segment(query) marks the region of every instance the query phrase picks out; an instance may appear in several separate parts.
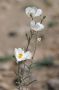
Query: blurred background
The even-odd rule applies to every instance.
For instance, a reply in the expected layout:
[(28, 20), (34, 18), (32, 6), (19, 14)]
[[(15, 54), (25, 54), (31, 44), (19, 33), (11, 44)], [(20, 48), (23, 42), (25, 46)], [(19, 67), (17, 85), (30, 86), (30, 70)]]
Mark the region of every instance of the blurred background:
[[(26, 48), (27, 42), (25, 35), (27, 31), (27, 33), (28, 33), (30, 29), (29, 24), (31, 20), (30, 18), (26, 16), (25, 12), (25, 8), (28, 6), (34, 6), (39, 8), (43, 10), (43, 15), (40, 17), (36, 18), (35, 19), (35, 20), (40, 21), (40, 20), (42, 17), (43, 16), (46, 16), (46, 18), (43, 22), (43, 23), (45, 26), (45, 30), (42, 30), (44, 31), (38, 33), (38, 37), (41, 37), (41, 42), (37, 42), (37, 48), (35, 56), (36, 65), (36, 69), (34, 70), (33, 71), (33, 76), (40, 81), (31, 87), (30, 85), (30, 90), (59, 90), (59, 0), (0, 0), (0, 90), (17, 90), (16, 86), (17, 86), (15, 82), (16, 82), (16, 73), (15, 75), (16, 70), (16, 66), (17, 66), (12, 56), (14, 53), (14, 48), (19, 48), (17, 47)], [(30, 51), (33, 51), (33, 44), (34, 40), (32, 38), (31, 47), (28, 47), (32, 50)]]

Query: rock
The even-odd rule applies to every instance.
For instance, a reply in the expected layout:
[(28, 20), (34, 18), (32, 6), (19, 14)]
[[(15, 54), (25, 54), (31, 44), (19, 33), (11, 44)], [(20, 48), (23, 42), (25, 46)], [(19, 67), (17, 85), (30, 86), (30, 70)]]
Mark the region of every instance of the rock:
[(6, 90), (4, 87), (0, 86), (0, 90)]
[(51, 79), (47, 82), (47, 86), (48, 90), (59, 90), (59, 79)]

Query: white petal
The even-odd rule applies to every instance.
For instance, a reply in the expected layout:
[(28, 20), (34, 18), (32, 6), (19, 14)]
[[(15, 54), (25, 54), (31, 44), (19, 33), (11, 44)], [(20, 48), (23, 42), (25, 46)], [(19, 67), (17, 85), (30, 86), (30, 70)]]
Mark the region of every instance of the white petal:
[(21, 53), (24, 54), (24, 52), (22, 48), (17, 48), (19, 49), (15, 48), (15, 56), (16, 56)]
[(17, 52), (17, 48), (15, 48), (15, 54)]
[(36, 14), (37, 8), (35, 7), (27, 7), (25, 10), (25, 11), (28, 16), (32, 15), (32, 17), (35, 17), (35, 12)]
[(40, 16), (42, 14), (42, 10), (40, 9), (35, 8), (37, 7), (27, 7), (25, 10), (25, 11), (28, 16), (32, 15), (32, 17)]
[(37, 38), (37, 42), (38, 40), (40, 43), (41, 39), (42, 38)]
[(32, 11), (33, 9), (36, 13), (37, 9), (36, 7), (32, 7)]
[(15, 53), (19, 53), (24, 52), (22, 48), (15, 48)]
[[(16, 61), (19, 62), (26, 59), (25, 58), (24, 56), (26, 56), (24, 54), (24, 52), (22, 48), (17, 48), (19, 49), (15, 48), (15, 53)], [(19, 59), (18, 54), (23, 54), (24, 55), (21, 59), (20, 57)]]
[(31, 17), (35, 17), (36, 11), (37, 13), (37, 8), (36, 7), (32, 7), (32, 8), (30, 12), (30, 14), (33, 16)]
[(15, 58), (17, 55), (18, 49), (16, 47), (15, 50)]
[(30, 24), (32, 26), (36, 25), (35, 24), (35, 21), (33, 19)]
[(30, 15), (30, 13), (32, 9), (31, 7), (27, 7), (25, 10), (26, 13), (29, 17)]
[(18, 61), (18, 56), (17, 58), (18, 54), (18, 50), (19, 49), (15, 48), (15, 53), (16, 61)]
[(30, 24), (31, 29), (36, 31), (36, 24), (34, 20), (32, 20)]
[(43, 13), (41, 9), (37, 9), (37, 11), (35, 15), (35, 16), (39, 16), (43, 14), (41, 13)]
[(18, 53), (24, 53), (24, 50), (22, 48), (18, 48)]
[(39, 29), (39, 25), (37, 24), (34, 23), (36, 22), (31, 22), (31, 29), (35, 31), (38, 31)]
[(25, 58), (20, 58), (22, 59), (16, 58), (17, 62), (20, 62), (25, 60)]
[(30, 51), (27, 51), (25, 54), (25, 58), (27, 59), (31, 59), (32, 55)]
[(27, 59), (25, 59), (25, 55), (24, 53), (22, 58), (20, 58), (18, 57), (18, 53), (16, 57), (17, 62), (23, 61)]
[(40, 31), (44, 29), (44, 25), (39, 23), (37, 23), (38, 27), (39, 32)]
[(37, 31), (42, 31), (40, 30), (44, 29), (44, 25), (42, 24), (39, 23), (41, 22), (35, 23), (35, 21), (31, 21), (30, 26), (32, 30)]

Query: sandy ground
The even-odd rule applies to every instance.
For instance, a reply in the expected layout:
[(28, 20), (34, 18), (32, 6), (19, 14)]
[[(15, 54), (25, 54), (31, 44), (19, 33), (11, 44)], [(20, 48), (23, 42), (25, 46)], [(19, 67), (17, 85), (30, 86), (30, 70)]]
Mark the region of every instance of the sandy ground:
[[(23, 47), (25, 48), (27, 43), (25, 35), (25, 33), (29, 31), (30, 30), (29, 23), (32, 20), (26, 16), (25, 11), (24, 11), (27, 6), (36, 6), (42, 9), (43, 11), (43, 15), (46, 15), (46, 18), (43, 23), (45, 26), (45, 30), (41, 32), (40, 32), (39, 36), (43, 36), (42, 40), (38, 46), (36, 53), (35, 58), (41, 58), (47, 56), (52, 56), (56, 58), (58, 61), (59, 59), (59, 8), (58, 10), (59, 6), (59, 0), (0, 0), (0, 56), (2, 56), (13, 53), (15, 47)], [(14, 71), (13, 66), (11, 69), (11, 65), (12, 67), (14, 64), (10, 62), (11, 63), (6, 62), (8, 63), (4, 63), (3, 66), (6, 65), (7, 65), (6, 70), (6, 72), (11, 74), (10, 79), (10, 81), (7, 76), (8, 75), (10, 74), (8, 74), (4, 76), (3, 75), (4, 71), (2, 70), (0, 70), (0, 84), (1, 82), (0, 88), (1, 88), (0, 90), (17, 90), (11, 83), (13, 80), (15, 76), (16, 75), (12, 72)], [(52, 68), (50, 72), (46, 72), (49, 70), (45, 68), (40, 71), (39, 70), (39, 74), (36, 70), (35, 73), (35, 77), (37, 72), (38, 74), (37, 78), (42, 81), (46, 80), (46, 74), (49, 73), (51, 77), (57, 77), (57, 73), (59, 73), (58, 69), (57, 67), (57, 71), (56, 71), (55, 67), (54, 69)], [(55, 24), (50, 27), (48, 27), (49, 22), (55, 22)], [(40, 90), (43, 90), (41, 86), (41, 82), (40, 85), (34, 89), (39, 90), (40, 87)], [(39, 21), (40, 20), (39, 16), (38, 18), (34, 18)], [(54, 74), (55, 75), (51, 75), (54, 73), (57, 72), (56, 75)], [(2, 86), (6, 88), (7, 89), (2, 89)], [(13, 36), (11, 35), (10, 37), (10, 33), (14, 34), (13, 35)], [(4, 77), (6, 76), (6, 78), (2, 78)], [(9, 67), (8, 65), (10, 65), (10, 68)], [(44, 3), (47, 2), (49, 3)], [(10, 70), (10, 73), (9, 71)], [(44, 78), (41, 78), (42, 77)]]

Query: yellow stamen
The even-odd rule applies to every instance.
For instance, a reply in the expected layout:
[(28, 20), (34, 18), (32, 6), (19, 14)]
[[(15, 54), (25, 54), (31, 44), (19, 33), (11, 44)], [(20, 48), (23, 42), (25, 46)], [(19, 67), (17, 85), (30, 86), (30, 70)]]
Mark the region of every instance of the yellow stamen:
[(23, 54), (18, 54), (18, 58), (22, 58), (23, 56)]

